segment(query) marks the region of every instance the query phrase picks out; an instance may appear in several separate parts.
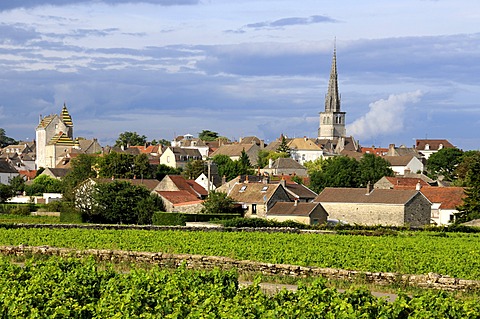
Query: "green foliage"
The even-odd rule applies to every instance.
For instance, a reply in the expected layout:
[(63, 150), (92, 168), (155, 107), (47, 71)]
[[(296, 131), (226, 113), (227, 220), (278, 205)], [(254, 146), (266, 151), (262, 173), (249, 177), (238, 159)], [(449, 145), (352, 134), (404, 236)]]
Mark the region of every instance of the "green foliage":
[(46, 261), (28, 260), (23, 267), (12, 264), (4, 259), (0, 259), (0, 310), (4, 318), (384, 318), (479, 318), (480, 307), (476, 300), (458, 300), (453, 295), (440, 291), (434, 291), (408, 296), (401, 293), (394, 302), (388, 302), (384, 299), (374, 297), (366, 288), (350, 288), (343, 292), (327, 287), (325, 279), (319, 279), (310, 284), (300, 284), (297, 291), (284, 290), (272, 295), (262, 291), (257, 278), (253, 284), (243, 288), (239, 288), (238, 275), (235, 271), (200, 271), (188, 270), (183, 266), (173, 271), (155, 267), (149, 270), (134, 268), (128, 273), (114, 272), (111, 263), (104, 270), (91, 259), (82, 260), (53, 258)]
[(154, 169), (152, 165), (150, 164), (149, 159), (147, 154), (142, 153), (133, 157), (133, 163), (132, 167), (133, 177), (144, 179), (152, 179), (154, 176)]
[(133, 132), (125, 131), (127, 132), (120, 133), (120, 134), (115, 143), (115, 146), (120, 147), (122, 146), (126, 148), (130, 146), (146, 145), (147, 136), (143, 135), (140, 136), (137, 132)]
[(156, 180), (161, 180), (167, 175), (179, 175), (181, 174), (183, 170), (180, 168), (174, 168), (170, 166), (168, 166), (164, 164), (160, 164), (156, 167), (155, 174), (154, 172)]
[(10, 214), (23, 216), (27, 216), (30, 215), (31, 211), (31, 206), (27, 204), (28, 205), (17, 205), (17, 207), (11, 209)]
[(158, 212), (153, 213), (152, 222), (153, 225), (176, 226), (185, 226), (186, 222), (184, 215), (180, 213)]
[(290, 220), (279, 222), (273, 220), (269, 220), (261, 218), (236, 218), (228, 220), (222, 222), (223, 226), (228, 227), (245, 228), (243, 227), (256, 228), (280, 228), (284, 227), (300, 229), (305, 229), (310, 227), (307, 225)]
[(284, 153), (288, 154), (288, 158), (290, 155), (290, 149), (288, 146), (288, 145), (287, 141), (284, 135), (282, 134), (280, 139), (280, 143), (276, 150), (277, 153)]
[(20, 175), (14, 177), (10, 180), (10, 184), (9, 184), (12, 188), (15, 194), (16, 193), (20, 193), (20, 194), (24, 191), (25, 187), (25, 179)]
[(235, 201), (224, 192), (217, 192), (213, 191), (209, 193), (207, 199), (203, 203), (202, 214), (239, 214), (242, 208), (235, 204)]
[(384, 159), (378, 156), (371, 154), (364, 154), (359, 162), (358, 171), (358, 182), (360, 186), (366, 186), (369, 181), (372, 185), (380, 179), (385, 176), (394, 176), (394, 172), (390, 167), (390, 163)]
[(205, 161), (201, 160), (192, 160), (188, 161), (182, 173), (183, 177), (187, 179), (195, 179), (203, 173), (205, 172)]
[(0, 203), (3, 203), (14, 196), (15, 196), (14, 188), (9, 185), (7, 185), (0, 183)]
[(38, 196), (44, 193), (62, 193), (63, 185), (61, 181), (55, 178), (51, 177), (47, 175), (41, 175), (36, 177), (31, 185), (25, 185), (25, 191), (28, 196)]
[[(249, 163), (249, 159), (248, 161), (244, 158), (243, 160), (241, 159), (235, 161), (231, 160), (231, 158), (226, 155), (217, 155), (212, 158), (212, 162), (216, 164), (218, 168), (218, 172), (219, 176), (225, 176), (227, 181), (229, 181), (236, 177), (240, 175), (244, 175), (247, 173), (251, 174), (254, 170), (247, 166)], [(248, 160), (248, 155), (247, 158)]]
[(207, 130), (201, 130), (203, 131), (199, 133), (199, 138), (204, 141), (214, 141), (218, 139), (219, 137), (218, 133), (213, 131)]
[(13, 139), (13, 138), (6, 136), (6, 133), (4, 129), (2, 128), (0, 128), (0, 148), (3, 148), (9, 145), (14, 145), (18, 143), (18, 142)]
[(95, 178), (97, 175), (97, 171), (99, 168), (97, 164), (98, 162), (97, 157), (90, 155), (84, 154), (80, 154), (71, 160), (71, 169), (62, 180), (63, 186), (62, 191), (63, 197), (65, 201), (74, 201), (74, 191), (77, 186), (84, 181), (89, 178)]
[(243, 148), (240, 157), (237, 162), (238, 175), (249, 175), (253, 174), (254, 170), (253, 171), (252, 166), (249, 158), (247, 154)]
[(311, 181), (310, 186), (315, 192), (319, 192), (326, 187), (358, 187), (360, 183), (359, 182), (358, 170), (359, 164), (355, 159), (338, 155), (337, 157), (329, 158), (322, 162), (322, 169), (318, 171), (314, 171), (310, 177)]
[(457, 165), (461, 162), (462, 158), (463, 152), (457, 148), (443, 148), (437, 152), (432, 154), (428, 159), (426, 164), (429, 177), (436, 179), (440, 176), (443, 176), (444, 180), (450, 181), (454, 181), (457, 177), (455, 172)]
[(463, 222), (471, 220), (480, 218), (480, 155), (475, 155), (470, 162), (468, 169), (465, 176), (465, 183), (470, 186), (464, 191), (466, 196), (463, 200), (463, 204), (456, 208), (460, 211), (456, 216), (458, 223)]
[(92, 205), (90, 210), (85, 209), (82, 212), (87, 220), (95, 222), (108, 223), (141, 224), (139, 223), (151, 223), (151, 217), (154, 211), (163, 209), (158, 200), (151, 198), (150, 191), (142, 186), (133, 185), (125, 181), (114, 180), (113, 182), (95, 184), (92, 194)]
[(465, 187), (471, 186), (471, 180), (467, 179), (467, 175), (472, 168), (476, 163), (480, 162), (480, 151), (467, 151), (462, 154), (461, 161), (455, 169), (455, 173), (458, 179), (455, 181), (455, 185)]

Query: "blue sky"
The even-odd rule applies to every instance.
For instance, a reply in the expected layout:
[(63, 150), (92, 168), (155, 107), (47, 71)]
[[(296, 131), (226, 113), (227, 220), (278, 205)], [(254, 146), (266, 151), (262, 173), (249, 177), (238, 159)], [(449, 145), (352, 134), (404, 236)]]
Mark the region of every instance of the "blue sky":
[(446, 138), (464, 150), (480, 149), (480, 2), (468, 0), (407, 0), (403, 1), (237, 0), (11, 0), (0, 2), (0, 125), (10, 137), (23, 140), (34, 138), (39, 116), (58, 113), (65, 101), (73, 118), (75, 136), (99, 139), (102, 145), (112, 144), (122, 131), (135, 131), (152, 139), (171, 138), (188, 133), (195, 135), (207, 128), (232, 139), (254, 135), (271, 142), (282, 133), (292, 137), (316, 137), (320, 113), (323, 109), (335, 37), (336, 41), (340, 92), (342, 97), (342, 110), (347, 112), (347, 134), (355, 136), (364, 146), (413, 145), (416, 138)]

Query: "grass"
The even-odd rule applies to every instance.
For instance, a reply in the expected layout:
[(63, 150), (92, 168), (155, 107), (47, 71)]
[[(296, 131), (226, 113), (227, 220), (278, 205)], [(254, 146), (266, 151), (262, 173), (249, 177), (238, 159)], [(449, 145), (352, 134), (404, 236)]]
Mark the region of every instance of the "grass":
[(60, 223), (60, 217), (54, 216), (34, 216), (28, 215), (26, 216), (20, 215), (4, 214), (0, 214), (0, 223), (4, 223), (31, 224), (56, 224)]

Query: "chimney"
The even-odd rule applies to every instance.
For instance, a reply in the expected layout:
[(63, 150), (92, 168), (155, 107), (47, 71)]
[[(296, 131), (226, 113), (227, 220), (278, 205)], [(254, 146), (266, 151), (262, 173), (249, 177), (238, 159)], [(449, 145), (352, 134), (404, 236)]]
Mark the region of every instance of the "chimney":
[(245, 183), (249, 183), (248, 177), (248, 173), (245, 177)]
[(421, 185), (419, 180), (416, 185), (416, 188), (414, 188), (418, 191), (422, 190), (421, 189)]
[(271, 169), (273, 165), (273, 159), (271, 158), (269, 158), (268, 163), (268, 168)]
[(298, 199), (295, 199), (294, 204), (295, 208), (298, 204)]
[(282, 176), (282, 179), (280, 181), (280, 185), (282, 185), (285, 189), (286, 185), (286, 182), (284, 178)]
[(373, 187), (371, 183), (370, 184), (370, 180), (367, 184), (366, 191), (366, 195), (368, 195), (373, 191)]
[(222, 177), (222, 182), (221, 180), (222, 185), (226, 184), (226, 177), (224, 174)]

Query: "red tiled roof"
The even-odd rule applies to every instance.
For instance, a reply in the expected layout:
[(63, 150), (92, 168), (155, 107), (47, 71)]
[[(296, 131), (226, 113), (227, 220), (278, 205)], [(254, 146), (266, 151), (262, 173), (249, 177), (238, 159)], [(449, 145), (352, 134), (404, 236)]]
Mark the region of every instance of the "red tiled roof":
[(180, 191), (157, 191), (157, 193), (171, 203), (175, 205), (186, 204), (190, 203), (192, 204), (197, 203), (201, 203), (204, 201), (197, 199), (199, 198), (194, 195), (193, 195), (187, 191), (182, 190)]
[(17, 172), (21, 175), (26, 176), (28, 180), (33, 180), (36, 176), (37, 170), (20, 170)]
[(441, 203), (440, 208), (443, 209), (454, 209), (463, 203), (463, 198), (465, 198), (464, 188), (460, 187), (422, 187), (420, 191), (426, 197), (433, 203)]
[(168, 176), (177, 187), (180, 190), (186, 191), (197, 197), (200, 195), (203, 196), (207, 196), (208, 192), (200, 185), (193, 180), (186, 180), (183, 176), (179, 175), (168, 175)]
[(364, 154), (373, 154), (379, 156), (383, 156), (388, 153), (389, 148), (385, 148), (367, 147), (361, 147), (361, 152)]
[(417, 140), (416, 141), (416, 149), (422, 151), (420, 150), (425, 150), (426, 145), (428, 144), (429, 148), (429, 150), (439, 150), (441, 144), (443, 148), (454, 148), (455, 146), (451, 144), (448, 140), (444, 139), (419, 139)]
[(415, 189), (417, 185), (419, 182), (421, 187), (427, 187), (430, 185), (429, 184), (421, 179), (417, 178), (401, 177), (390, 177), (386, 176), (385, 178), (393, 185), (393, 188), (398, 189), (402, 188), (405, 189)]

